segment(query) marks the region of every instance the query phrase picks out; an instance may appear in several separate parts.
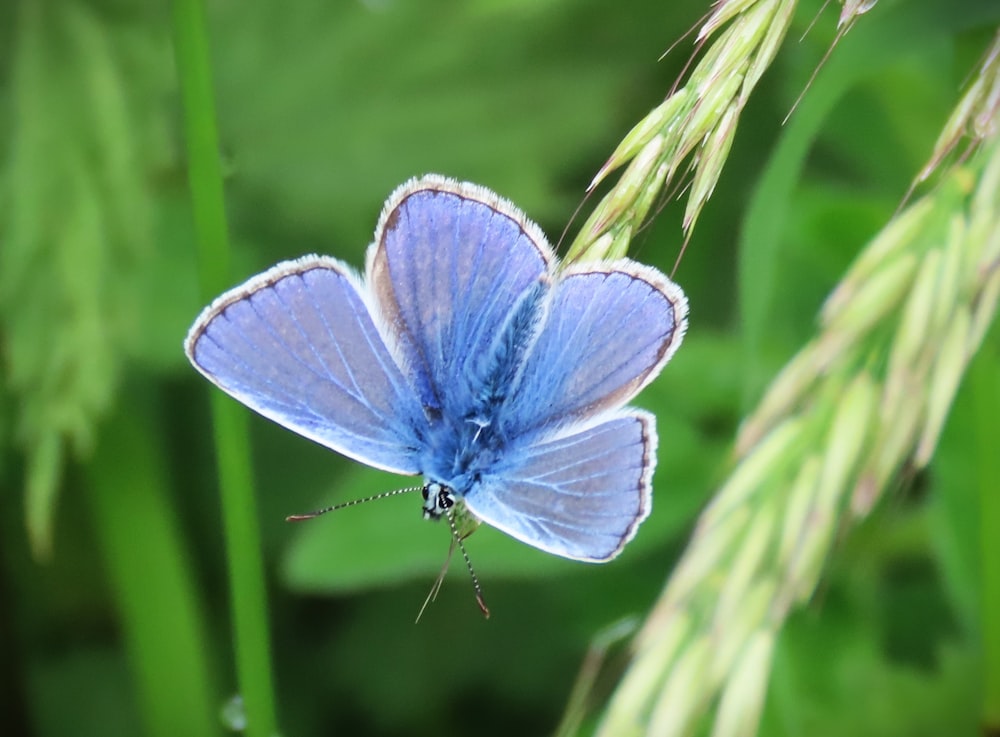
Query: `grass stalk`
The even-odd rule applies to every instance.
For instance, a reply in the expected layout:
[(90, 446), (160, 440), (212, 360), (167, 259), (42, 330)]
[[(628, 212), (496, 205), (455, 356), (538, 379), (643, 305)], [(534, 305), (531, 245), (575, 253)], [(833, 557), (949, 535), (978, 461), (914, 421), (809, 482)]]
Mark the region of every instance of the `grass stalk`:
[(981, 576), (982, 595), (981, 614), (983, 646), (983, 685), (982, 720), (983, 734), (1000, 734), (1000, 533), (1000, 459), (995, 444), (995, 423), (1000, 411), (1000, 387), (996, 373), (997, 355), (993, 355), (985, 356), (977, 361), (971, 375), (976, 398), (978, 453), (978, 479), (981, 515), (980, 520), (982, 565)]
[(154, 393), (145, 385), (141, 393), (132, 390), (118, 411), (105, 422), (95, 455), (87, 467), (88, 499), (110, 586), (118, 610), (137, 699), (148, 737), (219, 735), (223, 730), (218, 718), (217, 685), (212, 677), (203, 603), (199, 598), (193, 562), (164, 480), (169, 477), (158, 431), (162, 419), (144, 398)]
[[(229, 574), (237, 679), (246, 717), (246, 733), (252, 737), (270, 737), (277, 734), (264, 571), (251, 473), (251, 459), (246, 412), (220, 393), (213, 391), (211, 399)], [(201, 290), (206, 301), (230, 285), (229, 265), (230, 257), (213, 95), (208, 40), (202, 0), (174, 0), (172, 6), (174, 45), (184, 111), (184, 127), (187, 143), (189, 180), (198, 250)]]
[[(943, 135), (918, 181), (935, 172), (941, 177), (927, 193), (903, 209), (858, 257), (824, 305), (818, 333), (774, 380), (757, 408), (743, 424), (736, 443), (736, 467), (699, 520), (691, 542), (636, 641), (634, 660), (610, 703), (598, 735), (656, 734), (665, 737), (704, 733), (709, 710), (718, 706), (711, 733), (715, 737), (755, 735), (776, 639), (791, 609), (810, 600), (839, 532), (867, 515), (901, 472), (919, 470), (931, 460), (957, 389), (996, 314), (1000, 293), (1000, 129), (977, 121), (995, 119), (997, 96), (986, 91), (1000, 89), (1000, 33), (946, 129), (966, 131), (964, 136)], [(985, 724), (995, 727), (1000, 700), (997, 662), (1000, 657), (997, 532), (1000, 526), (995, 467), (983, 468), (984, 637), (987, 642)], [(981, 437), (988, 438), (997, 414), (986, 411)], [(984, 458), (995, 464), (995, 449), (984, 447)], [(948, 159), (961, 143), (966, 147), (962, 156)]]
[(689, 169), (693, 170), (690, 193), (683, 221), (684, 230), (689, 233), (712, 193), (733, 140), (743, 107), (764, 70), (769, 66), (790, 24), (798, 0), (728, 0), (715, 3), (697, 38), (699, 44), (715, 39), (693, 71), (687, 83), (673, 92), (630, 131), (592, 181), (591, 191), (611, 173), (624, 166), (628, 166), (582, 227), (566, 253), (565, 262), (623, 257), (633, 234), (639, 230), (658, 196)]

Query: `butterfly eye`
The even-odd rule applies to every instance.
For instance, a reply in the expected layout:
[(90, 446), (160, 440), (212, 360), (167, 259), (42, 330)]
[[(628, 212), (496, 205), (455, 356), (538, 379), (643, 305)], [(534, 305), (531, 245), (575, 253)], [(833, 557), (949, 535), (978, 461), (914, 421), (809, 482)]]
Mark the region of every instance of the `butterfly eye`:
[(424, 499), (423, 512), (424, 519), (437, 519), (448, 512), (455, 504), (456, 500), (454, 493), (449, 487), (439, 483), (432, 482), (425, 485), (422, 490), (422, 494)]
[(442, 487), (438, 494), (437, 504), (439, 508), (446, 511), (452, 508), (455, 502), (455, 498), (451, 491), (446, 487)]

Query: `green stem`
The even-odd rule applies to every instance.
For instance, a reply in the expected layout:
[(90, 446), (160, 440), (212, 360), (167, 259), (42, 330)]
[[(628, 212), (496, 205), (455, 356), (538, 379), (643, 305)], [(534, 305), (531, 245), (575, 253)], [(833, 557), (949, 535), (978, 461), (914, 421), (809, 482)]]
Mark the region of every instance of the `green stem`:
[(635, 617), (627, 617), (611, 624), (598, 633), (593, 639), (574, 683), (562, 718), (554, 733), (555, 737), (571, 737), (580, 733), (580, 728), (587, 713), (588, 703), (593, 695), (594, 689), (610, 648), (636, 633), (639, 622)]
[[(251, 457), (245, 412), (217, 391), (211, 395), (230, 581), (237, 677), (245, 708), (248, 736), (269, 737), (277, 733), (269, 642), (269, 631), (261, 547), (251, 475)], [(206, 300), (229, 286), (229, 250), (215, 116), (204, 10), (201, 0), (173, 0), (173, 20), (175, 53), (183, 102), (193, 214), (198, 243), (201, 286)]]
[(162, 419), (144, 399), (154, 393), (150, 387), (144, 386), (123, 396), (117, 412), (103, 423), (100, 441), (92, 461), (87, 466), (88, 498), (108, 580), (118, 609), (140, 711), (149, 737), (198, 736), (208, 737), (222, 733), (216, 684), (211, 676), (204, 610), (196, 585), (193, 562), (164, 481), (168, 476), (159, 429)]
[(999, 356), (988, 348), (989, 341), (972, 366), (971, 377), (977, 414), (978, 474), (981, 518), (983, 663), (983, 734), (1000, 734), (1000, 456), (996, 449), (997, 419), (1000, 414), (1000, 383), (996, 371)]

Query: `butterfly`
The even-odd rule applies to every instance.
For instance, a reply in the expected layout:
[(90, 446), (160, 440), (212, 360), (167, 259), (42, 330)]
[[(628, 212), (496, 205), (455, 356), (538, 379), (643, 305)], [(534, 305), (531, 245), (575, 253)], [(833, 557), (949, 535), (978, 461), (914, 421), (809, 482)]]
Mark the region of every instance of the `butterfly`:
[(657, 444), (654, 415), (625, 405), (662, 370), (680, 344), (686, 328), (687, 302), (682, 290), (658, 270), (627, 260), (561, 266), (538, 226), (507, 200), (482, 187), (430, 174), (402, 185), (387, 199), (368, 253), (363, 277), (338, 259), (315, 255), (281, 263), (217, 298), (194, 322), (184, 346), (193, 365), (215, 385), (264, 417), (359, 462), (394, 473), (423, 475), (423, 516), (432, 519), (461, 517), (486, 523), (529, 545), (559, 556), (596, 563), (616, 557), (649, 513)]

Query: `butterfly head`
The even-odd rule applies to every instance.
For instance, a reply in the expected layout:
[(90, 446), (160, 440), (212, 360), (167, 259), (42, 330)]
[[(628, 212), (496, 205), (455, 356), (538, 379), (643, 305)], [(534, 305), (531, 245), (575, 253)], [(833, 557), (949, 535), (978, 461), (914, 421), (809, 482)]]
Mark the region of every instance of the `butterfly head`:
[(447, 514), (456, 504), (457, 498), (453, 490), (447, 486), (437, 482), (428, 482), (422, 487), (423, 502), (423, 515), (425, 519), (435, 520)]

